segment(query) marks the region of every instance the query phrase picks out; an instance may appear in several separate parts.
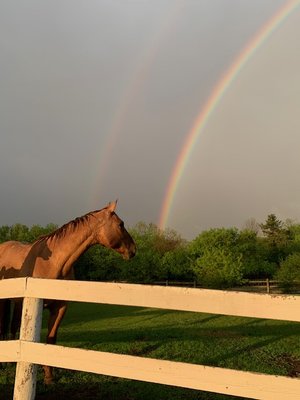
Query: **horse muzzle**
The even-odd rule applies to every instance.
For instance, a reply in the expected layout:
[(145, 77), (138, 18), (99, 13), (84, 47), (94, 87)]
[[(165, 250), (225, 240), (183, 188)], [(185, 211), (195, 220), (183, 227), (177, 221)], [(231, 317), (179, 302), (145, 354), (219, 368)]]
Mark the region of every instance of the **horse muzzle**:
[(136, 247), (137, 246), (133, 245), (128, 249), (126, 249), (126, 250), (123, 254), (123, 258), (127, 260), (128, 260), (134, 257), (136, 253)]

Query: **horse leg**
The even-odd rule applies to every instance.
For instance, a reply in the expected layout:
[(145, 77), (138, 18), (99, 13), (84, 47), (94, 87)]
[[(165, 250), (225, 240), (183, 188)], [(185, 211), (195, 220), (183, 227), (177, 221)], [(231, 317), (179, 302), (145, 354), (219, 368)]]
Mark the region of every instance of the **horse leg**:
[[(47, 341), (46, 339), (47, 344), (55, 344), (57, 337), (57, 332), (60, 324), (66, 312), (67, 304), (65, 301), (52, 301), (47, 307), (49, 310), (50, 314), (48, 322), (48, 328)], [(43, 366), (44, 372), (44, 383), (49, 384), (53, 383), (53, 367), (47, 366)]]

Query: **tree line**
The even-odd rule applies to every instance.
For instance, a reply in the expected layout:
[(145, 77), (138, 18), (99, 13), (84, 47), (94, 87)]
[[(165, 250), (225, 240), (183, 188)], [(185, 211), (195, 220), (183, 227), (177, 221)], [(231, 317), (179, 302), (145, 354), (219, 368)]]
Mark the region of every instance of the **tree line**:
[[(174, 230), (161, 230), (155, 224), (140, 222), (129, 230), (137, 245), (137, 255), (131, 261), (124, 261), (117, 253), (99, 246), (94, 246), (81, 256), (75, 266), (75, 275), (77, 279), (103, 281), (125, 281), (135, 283), (150, 283), (164, 280), (187, 281), (195, 281), (203, 287), (214, 288), (227, 288), (243, 284), (252, 279), (263, 279), (267, 278), (279, 280), (285, 291), (292, 290), (295, 282), (300, 281), (300, 224), (280, 221), (275, 214), (270, 214), (264, 223), (259, 224), (253, 219), (248, 220), (243, 229), (231, 228), (216, 228), (203, 231), (191, 241), (186, 241)], [(42, 235), (48, 234), (59, 227), (54, 224), (49, 224), (44, 227), (37, 225), (30, 227), (20, 224), (15, 224), (11, 226), (0, 226), (0, 242), (15, 240), (26, 242), (32, 242)]]

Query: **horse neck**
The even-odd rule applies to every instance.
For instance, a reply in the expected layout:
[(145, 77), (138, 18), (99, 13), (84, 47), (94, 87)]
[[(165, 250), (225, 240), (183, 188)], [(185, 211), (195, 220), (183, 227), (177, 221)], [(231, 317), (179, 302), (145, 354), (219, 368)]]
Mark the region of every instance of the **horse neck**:
[(63, 232), (57, 234), (52, 237), (47, 239), (47, 244), (53, 253), (56, 265), (59, 269), (62, 277), (68, 276), (74, 263), (88, 248), (97, 243), (95, 239), (95, 229), (98, 224), (102, 224), (100, 220), (91, 214), (78, 222), (73, 221), (66, 225)]

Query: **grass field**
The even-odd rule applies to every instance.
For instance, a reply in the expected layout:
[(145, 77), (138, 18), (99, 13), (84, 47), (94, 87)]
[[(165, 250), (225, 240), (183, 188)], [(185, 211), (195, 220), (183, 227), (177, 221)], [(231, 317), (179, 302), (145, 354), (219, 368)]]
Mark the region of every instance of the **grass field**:
[[(58, 339), (60, 345), (156, 358), (244, 370), (297, 377), (300, 377), (300, 323), (295, 323), (247, 318), (140, 308), (72, 303), (69, 307), (66, 317), (61, 326)], [(87, 400), (97, 399), (142, 400), (165, 399), (171, 400), (187, 399), (220, 400), (239, 399), (234, 397), (127, 380), (66, 370), (56, 370), (57, 384), (46, 388), (42, 382), (42, 373), (40, 368), (36, 400), (64, 399)], [(13, 363), (0, 370), (0, 399), (12, 399), (14, 368)], [(43, 327), (43, 339), (46, 332)]]

